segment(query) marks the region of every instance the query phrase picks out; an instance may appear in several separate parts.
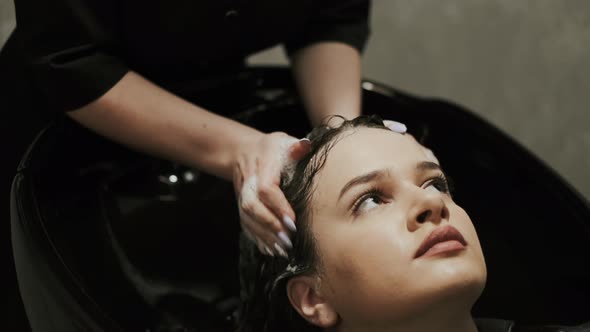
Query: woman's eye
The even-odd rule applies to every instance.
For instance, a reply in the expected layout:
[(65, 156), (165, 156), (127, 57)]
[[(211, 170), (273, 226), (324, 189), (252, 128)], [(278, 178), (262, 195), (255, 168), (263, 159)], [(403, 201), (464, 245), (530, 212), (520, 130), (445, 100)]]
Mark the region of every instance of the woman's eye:
[(434, 179), (427, 185), (427, 188), (431, 188), (439, 192), (444, 193), (449, 193), (449, 187), (447, 181), (444, 177), (441, 176)]
[(381, 198), (378, 194), (368, 194), (360, 199), (356, 205), (354, 209), (355, 214), (356, 213), (362, 213), (372, 209), (377, 206), (381, 204), (383, 204), (383, 200)]

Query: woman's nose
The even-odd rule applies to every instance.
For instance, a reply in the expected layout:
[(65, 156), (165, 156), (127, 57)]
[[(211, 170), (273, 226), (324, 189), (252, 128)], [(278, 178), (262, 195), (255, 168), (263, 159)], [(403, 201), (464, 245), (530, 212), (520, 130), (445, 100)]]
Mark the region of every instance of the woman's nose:
[(418, 228), (423, 224), (427, 222), (438, 224), (444, 220), (448, 220), (449, 216), (449, 211), (442, 197), (442, 193), (421, 188), (417, 188), (414, 194), (414, 202), (408, 217), (408, 227), (410, 230), (414, 230)]

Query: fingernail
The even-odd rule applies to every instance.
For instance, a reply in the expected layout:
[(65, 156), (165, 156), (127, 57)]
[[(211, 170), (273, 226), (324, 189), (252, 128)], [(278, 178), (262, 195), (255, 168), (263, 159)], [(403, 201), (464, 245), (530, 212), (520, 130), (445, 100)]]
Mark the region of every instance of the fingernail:
[(388, 128), (393, 131), (399, 133), (405, 133), (407, 130), (407, 128), (405, 124), (399, 122), (393, 121), (392, 121), (387, 124), (387, 126)]
[(287, 228), (289, 228), (290, 231), (294, 232), (297, 230), (294, 222), (289, 216), (285, 215), (284, 217), (283, 215), (283, 222)]
[(277, 233), (277, 235), (282, 242), (289, 248), (292, 248), (292, 243), (289, 238), (288, 236), (285, 232), (281, 231)]
[(287, 258), (288, 256), (286, 252), (278, 243), (274, 243), (274, 247), (281, 256)]
[(311, 141), (307, 138), (304, 138), (300, 139), (300, 142), (302, 142), (306, 143), (311, 144)]
[(273, 252), (268, 246), (264, 245), (264, 249), (268, 255), (269, 255), (273, 257), (274, 257), (274, 253)]

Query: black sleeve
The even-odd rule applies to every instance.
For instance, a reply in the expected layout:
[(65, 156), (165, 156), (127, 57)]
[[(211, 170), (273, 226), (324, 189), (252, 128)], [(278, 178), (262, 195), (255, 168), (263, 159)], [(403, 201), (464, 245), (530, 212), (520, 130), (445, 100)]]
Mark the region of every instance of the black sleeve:
[(336, 41), (345, 43), (355, 48), (361, 52), (363, 51), (370, 33), (369, 20), (370, 4), (371, 0), (338, 0), (331, 2), (331, 5), (325, 5), (316, 13), (309, 17), (305, 23), (304, 29), (298, 33), (296, 37), (285, 42), (284, 44), (287, 55), (290, 56), (298, 50), (316, 42), (325, 41)]
[(24, 57), (35, 85), (52, 110), (57, 111), (71, 111), (92, 102), (105, 93), (122, 78), (129, 69), (117, 55), (117, 46), (114, 38), (116, 26), (115, 10), (107, 5), (112, 1), (55, 0), (51, 1), (41, 0), (15, 0), (17, 24), (17, 34)]

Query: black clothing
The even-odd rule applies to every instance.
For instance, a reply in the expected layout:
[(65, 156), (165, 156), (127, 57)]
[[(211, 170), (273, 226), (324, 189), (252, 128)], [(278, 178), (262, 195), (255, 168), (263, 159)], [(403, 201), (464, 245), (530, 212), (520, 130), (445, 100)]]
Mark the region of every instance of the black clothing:
[[(202, 1), (138, 1), (134, 0), (66, 1), (15, 0), (17, 27), (0, 53), (0, 109), (4, 113), (0, 126), (0, 138), (5, 158), (0, 169), (2, 180), (0, 184), (0, 219), (6, 221), (1, 231), (5, 246), (2, 257), (5, 266), (10, 266), (9, 279), (14, 279), (9, 237), (9, 187), (15, 173), (17, 163), (37, 132), (49, 121), (63, 112), (76, 109), (98, 98), (111, 88), (129, 70), (133, 70), (174, 93), (184, 86), (206, 86), (214, 77), (242, 69), (245, 56), (283, 42), (288, 55), (317, 41), (340, 41), (362, 50), (369, 34), (368, 17), (370, 0), (328, 0), (324, 1), (302, 0), (258, 0), (254, 1), (232, 0)], [(17, 286), (8, 287), (16, 292)], [(19, 299), (16, 293), (11, 298)]]
[(242, 65), (244, 57), (268, 47), (284, 42), (288, 54), (317, 41), (328, 40), (344, 42), (362, 50), (368, 35), (369, 0), (336, 0), (324, 1), (302, 0), (269, 0), (247, 1), (231, 0), (209, 1), (92, 1), (54, 1), (16, 0), (17, 26), (16, 37), (37, 89), (56, 111), (64, 111), (76, 109), (101, 96), (130, 69), (138, 72), (161, 86), (170, 87), (188, 80), (193, 81)]

